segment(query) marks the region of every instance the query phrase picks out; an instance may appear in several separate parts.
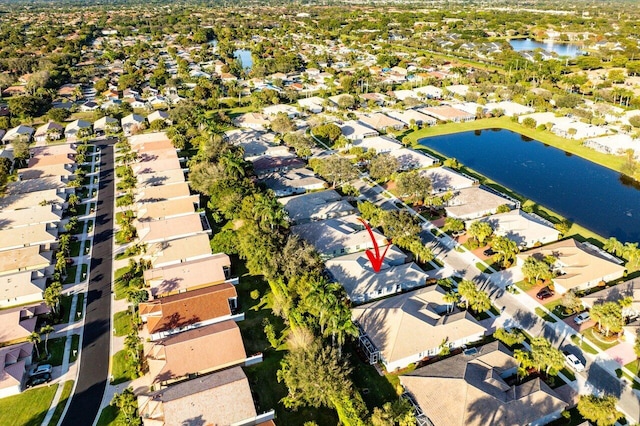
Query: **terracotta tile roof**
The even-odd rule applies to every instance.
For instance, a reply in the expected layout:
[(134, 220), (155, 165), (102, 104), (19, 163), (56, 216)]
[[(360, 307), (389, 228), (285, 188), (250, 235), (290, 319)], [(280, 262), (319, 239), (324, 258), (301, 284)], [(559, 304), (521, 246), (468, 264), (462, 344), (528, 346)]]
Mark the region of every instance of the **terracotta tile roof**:
[(229, 299), (237, 297), (236, 289), (232, 284), (224, 283), (219, 285), (186, 292), (161, 298), (154, 301), (139, 304), (140, 315), (147, 318), (147, 329), (150, 334), (161, 332), (220, 317), (231, 315)]
[(153, 383), (173, 381), (185, 377), (190, 374), (205, 373), (244, 363), (246, 357), (246, 353), (238, 325), (233, 321), (225, 321), (177, 334), (155, 342), (148, 342), (145, 351)]

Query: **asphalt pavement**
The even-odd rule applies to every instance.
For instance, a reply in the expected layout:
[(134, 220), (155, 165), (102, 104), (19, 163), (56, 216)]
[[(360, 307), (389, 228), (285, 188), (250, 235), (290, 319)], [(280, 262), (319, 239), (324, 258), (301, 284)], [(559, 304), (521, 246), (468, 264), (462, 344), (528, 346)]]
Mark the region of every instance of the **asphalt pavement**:
[(113, 145), (115, 139), (94, 142), (101, 149), (100, 162), (100, 175), (93, 248), (87, 295), (87, 303), (78, 381), (68, 409), (62, 422), (62, 426), (92, 425), (98, 414), (107, 381), (109, 362), (112, 261), (114, 218), (114, 160)]

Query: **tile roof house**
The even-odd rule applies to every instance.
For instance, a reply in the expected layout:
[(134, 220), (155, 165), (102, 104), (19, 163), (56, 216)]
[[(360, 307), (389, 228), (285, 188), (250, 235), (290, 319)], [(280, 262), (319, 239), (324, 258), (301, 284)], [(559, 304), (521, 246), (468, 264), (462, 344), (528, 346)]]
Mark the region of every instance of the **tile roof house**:
[(235, 314), (238, 305), (237, 298), (237, 293), (234, 285), (229, 283), (224, 283), (217, 285), (167, 296), (147, 302), (140, 303), (139, 310), (141, 319), (146, 326), (146, 331), (154, 341), (169, 335), (223, 321), (230, 320), (238, 321), (244, 319), (244, 313)]
[(290, 158), (264, 156), (253, 161), (253, 170), (260, 179), (269, 174), (277, 172), (282, 172), (305, 167), (305, 162), (296, 157), (288, 157)]
[(276, 197), (284, 197), (296, 194), (302, 194), (308, 191), (312, 191), (322, 189), (326, 187), (327, 183), (323, 180), (317, 177), (314, 172), (306, 168), (299, 168), (279, 173), (275, 173), (264, 178), (263, 181), (267, 188), (273, 191)]
[(371, 127), (379, 131), (386, 132), (388, 129), (399, 130), (403, 129), (406, 125), (403, 121), (394, 118), (388, 115), (381, 113), (372, 113), (372, 114), (360, 116), (359, 121), (370, 127)]
[[(8, 195), (25, 194), (54, 189), (66, 192), (69, 182), (66, 178), (58, 177), (44, 177), (40, 178), (24, 180), (20, 180), (8, 183), (6, 187)], [(70, 191), (73, 189), (68, 189)]]
[(436, 119), (420, 112), (416, 110), (410, 109), (405, 110), (391, 110), (386, 112), (387, 115), (391, 117), (404, 123), (408, 127), (412, 125), (412, 123), (419, 127), (435, 125), (437, 121)]
[(145, 220), (135, 222), (139, 242), (147, 244), (173, 240), (199, 234), (211, 234), (211, 230), (203, 213), (193, 213), (189, 214), (184, 214), (154, 219), (148, 218)]
[(165, 201), (176, 198), (188, 197), (191, 195), (188, 183), (186, 182), (180, 182), (178, 183), (141, 188), (136, 191), (134, 198), (136, 203), (144, 204), (147, 203)]
[(225, 370), (174, 385), (154, 392), (141, 394), (138, 398), (139, 413), (145, 426), (167, 426), (192, 424), (195, 418), (201, 425), (259, 425), (274, 419), (274, 410), (258, 415), (254, 406), (254, 400), (248, 380), (242, 368), (236, 367)]
[(32, 359), (33, 347), (32, 343), (25, 342), (20, 344), (0, 348), (0, 398), (6, 397), (20, 393), (22, 388), (22, 381), (26, 371), (26, 366), (31, 364)]
[(43, 298), (43, 294), (46, 286), (46, 278), (40, 271), (24, 271), (13, 274), (0, 276), (0, 308), (2, 309), (10, 307), (24, 305), (30, 303), (42, 302)]
[(448, 216), (464, 220), (476, 219), (490, 214), (494, 214), (501, 205), (509, 205), (512, 209), (514, 206), (514, 202), (481, 187), (470, 187), (456, 190), (453, 197), (445, 207)]
[[(477, 220), (490, 224), (496, 235), (504, 236), (515, 242), (521, 248), (550, 243), (558, 240), (561, 235), (557, 229), (549, 222), (536, 215), (530, 214), (518, 209), (512, 211), (481, 218)], [(467, 229), (476, 220), (468, 221), (466, 225)]]
[[(337, 257), (326, 261), (326, 268), (336, 281), (343, 286), (350, 300), (355, 304), (365, 303), (385, 296), (420, 287), (425, 285), (428, 275), (419, 266), (412, 262), (407, 263), (408, 257), (400, 250), (392, 245), (387, 252), (380, 271), (375, 273), (365, 252), (359, 252)], [(380, 247), (381, 254), (387, 247)]]
[(398, 161), (399, 165), (399, 170), (405, 171), (415, 169), (420, 169), (430, 167), (440, 162), (438, 159), (422, 152), (407, 148), (400, 148), (389, 151), (388, 155), (395, 157)]
[(15, 140), (23, 139), (27, 141), (30, 141), (33, 134), (36, 130), (31, 127), (23, 125), (18, 126), (13, 128), (7, 131), (1, 140), (5, 143), (9, 143)]
[[(26, 271), (42, 270), (49, 267), (51, 263), (53, 255), (52, 251), (45, 251), (39, 246), (35, 245), (11, 250), (0, 251), (0, 275), (11, 274)], [(52, 273), (52, 270), (47, 272)]]
[(28, 164), (28, 168), (48, 166), (56, 165), (75, 164), (75, 156), (70, 153), (61, 153), (63, 154), (45, 155), (37, 155), (29, 159)]
[[(195, 375), (201, 375), (215, 371), (247, 363), (253, 363), (257, 360), (247, 358), (239, 328), (234, 321), (225, 321), (186, 331), (152, 342), (145, 342), (144, 354), (148, 364), (151, 382), (165, 385)], [(257, 358), (261, 359), (261, 353)]]
[(349, 144), (345, 146), (345, 149), (349, 149), (352, 147), (358, 147), (363, 149), (366, 151), (375, 150), (376, 153), (387, 153), (402, 148), (402, 145), (395, 139), (388, 136), (375, 136), (362, 139), (358, 139), (354, 140)]
[(238, 116), (233, 119), (233, 124), (237, 127), (243, 128), (247, 128), (260, 131), (266, 130), (270, 126), (270, 122), (262, 113), (249, 112)]
[(638, 319), (640, 316), (640, 280), (635, 279), (626, 281), (582, 297), (581, 300), (584, 307), (590, 309), (596, 304), (608, 302), (619, 302), (626, 298), (630, 298), (632, 304), (623, 306), (622, 311), (623, 317), (633, 319), (631, 322), (627, 322), (623, 329), (625, 340), (630, 343), (633, 344), (637, 338), (638, 332), (640, 329), (640, 322)]
[(12, 210), (0, 211), (0, 226), (4, 229), (15, 228), (39, 224), (49, 224), (59, 222), (62, 220), (62, 215), (63, 209), (58, 205), (47, 204), (43, 206), (38, 205), (31, 208), (25, 208), (17, 210)]
[(82, 120), (76, 120), (69, 123), (65, 128), (65, 139), (72, 141), (85, 136), (90, 136), (92, 133), (92, 123), (88, 121)]
[(181, 170), (183, 169), (174, 149), (169, 151), (155, 151), (158, 152), (167, 152), (169, 155), (165, 158), (159, 158), (159, 155), (154, 156), (149, 154), (145, 155), (139, 155), (143, 158), (131, 165), (133, 171), (136, 176), (175, 170)]
[[(373, 246), (369, 233), (358, 219), (356, 214), (297, 225), (291, 227), (291, 232), (313, 245), (322, 258), (327, 259), (372, 248)], [(387, 239), (377, 231), (373, 230), (378, 246), (382, 246), (387, 244)]]
[(333, 189), (279, 199), (279, 201), (284, 207), (288, 214), (290, 221), (295, 224), (301, 224), (313, 221), (328, 219), (352, 214), (356, 213), (356, 209), (347, 201), (342, 199), (342, 196), (334, 190)]
[(367, 125), (357, 120), (353, 120), (342, 123), (340, 126), (343, 136), (350, 140), (356, 140), (379, 135), (378, 131)]
[(152, 299), (159, 297), (165, 297), (169, 295), (220, 284), (227, 282), (237, 284), (238, 278), (231, 279), (230, 274), (230, 270), (231, 262), (229, 256), (223, 253), (216, 253), (218, 254), (209, 255), (199, 259), (154, 268), (144, 271), (144, 278), (145, 282), (150, 288), (150, 294)]
[(9, 250), (31, 246), (41, 246), (45, 250), (50, 250), (57, 242), (58, 229), (48, 224), (38, 224), (23, 227), (4, 229), (0, 230), (0, 251)]
[(439, 120), (446, 122), (457, 122), (472, 121), (476, 118), (475, 114), (472, 114), (455, 108), (447, 105), (440, 105), (442, 106), (428, 107), (419, 109), (419, 111), (427, 115), (429, 115)]
[(139, 175), (138, 178), (137, 189), (139, 190), (148, 188), (149, 187), (185, 182), (185, 172), (181, 169), (174, 169)]
[(574, 239), (568, 239), (522, 252), (517, 255), (518, 265), (522, 266), (527, 258), (531, 256), (542, 258), (552, 255), (557, 261), (551, 266), (557, 274), (553, 279), (556, 292), (564, 293), (571, 289), (576, 290), (583, 290), (597, 286), (601, 282), (609, 282), (624, 276), (625, 268), (622, 261), (594, 246), (588, 243), (581, 243)]
[(153, 267), (156, 268), (182, 263), (190, 260), (194, 260), (208, 257), (211, 253), (208, 234), (198, 234), (197, 235), (166, 241), (149, 244), (144, 257), (150, 259)]
[(49, 313), (50, 309), (43, 303), (35, 306), (13, 308), (0, 311), (0, 323), (4, 325), (0, 330), (0, 343), (4, 344), (17, 341), (26, 340), (29, 335), (35, 330), (38, 317), (36, 316)]
[(77, 166), (73, 163), (69, 162), (64, 164), (57, 164), (42, 166), (35, 166), (27, 168), (18, 169), (18, 175), (20, 180), (36, 179), (38, 178), (50, 176), (61, 177), (71, 177)]
[(119, 132), (120, 128), (120, 123), (116, 118), (105, 116), (95, 121), (93, 125), (94, 133), (99, 136), (101, 135), (115, 133)]
[(413, 363), (435, 356), (439, 353), (444, 341), (451, 348), (456, 348), (481, 339), (486, 330), (468, 311), (456, 311), (448, 314), (451, 306), (444, 299), (445, 291), (439, 286), (435, 285), (363, 305), (352, 309), (352, 318), (361, 329), (360, 343), (369, 355), (369, 362), (382, 362), (388, 372), (405, 367)]
[[(462, 353), (429, 365), (400, 376), (400, 380), (407, 393), (404, 395), (413, 401), (419, 424), (438, 426), (530, 425), (535, 426), (545, 425), (561, 416), (561, 412), (569, 405), (538, 377), (521, 384), (514, 384), (505, 380), (514, 375), (517, 363), (508, 350), (500, 342), (493, 342), (479, 348), (475, 354)], [(443, 389), (446, 389), (446, 398), (443, 398)]]
[(54, 140), (59, 140), (62, 136), (64, 128), (61, 125), (51, 121), (47, 122), (49, 123), (44, 124), (37, 128), (35, 132), (34, 137), (35, 141), (39, 143), (43, 143)]

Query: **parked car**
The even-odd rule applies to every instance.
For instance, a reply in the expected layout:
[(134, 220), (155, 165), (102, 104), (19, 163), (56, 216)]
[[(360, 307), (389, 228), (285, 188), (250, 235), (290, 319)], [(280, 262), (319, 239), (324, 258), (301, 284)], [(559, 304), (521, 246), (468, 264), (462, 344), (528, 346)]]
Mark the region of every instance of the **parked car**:
[(574, 322), (579, 325), (584, 323), (590, 320), (590, 316), (589, 312), (585, 311), (586, 312), (583, 312), (574, 317)]
[(26, 384), (26, 388), (28, 388), (50, 382), (52, 379), (52, 377), (50, 373), (43, 373), (30, 377), (28, 380)]
[(553, 290), (551, 290), (548, 286), (546, 287), (545, 287), (536, 294), (536, 297), (541, 300), (543, 300), (551, 297), (555, 294)]
[(483, 254), (486, 256), (492, 256), (497, 253), (491, 248), (487, 248), (489, 249), (484, 250)]
[(465, 230), (462, 230), (458, 231), (453, 231), (452, 234), (453, 237), (459, 237), (465, 235), (466, 231)]
[(52, 371), (52, 365), (48, 364), (42, 364), (37, 366), (33, 369), (31, 371), (29, 374), (30, 377), (41, 374), (47, 373), (51, 373)]
[(568, 365), (577, 372), (582, 372), (585, 368), (584, 364), (574, 355), (569, 353), (565, 353), (565, 360)]

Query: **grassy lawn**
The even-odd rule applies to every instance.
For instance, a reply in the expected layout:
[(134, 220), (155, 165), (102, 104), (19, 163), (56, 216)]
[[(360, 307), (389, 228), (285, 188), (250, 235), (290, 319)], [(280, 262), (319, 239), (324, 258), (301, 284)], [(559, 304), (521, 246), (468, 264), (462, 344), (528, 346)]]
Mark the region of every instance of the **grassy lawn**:
[(549, 422), (549, 426), (578, 426), (585, 422), (585, 420), (578, 411), (576, 406), (569, 410), (570, 415), (570, 419), (566, 419), (562, 417), (550, 423)]
[(69, 317), (73, 295), (63, 295), (60, 300), (60, 311), (61, 309), (62, 318), (61, 323), (68, 323), (70, 318)]
[(244, 263), (234, 258), (232, 262), (235, 274), (241, 278), (237, 287), (238, 299), (241, 304), (240, 308), (245, 312), (245, 320), (238, 322), (247, 353), (263, 352), (263, 362), (245, 368), (256, 402), (258, 412), (275, 409), (279, 424), (301, 425), (308, 421), (314, 421), (319, 425), (334, 425), (338, 423), (336, 412), (325, 408), (302, 407), (296, 411), (287, 410), (279, 401), (288, 393), (284, 383), (278, 383), (276, 375), (285, 352), (281, 350), (274, 350), (270, 345), (263, 331), (264, 327), (263, 322), (266, 318), (275, 328), (278, 334), (283, 328), (282, 320), (272, 315), (270, 307), (262, 304), (260, 299), (253, 301), (250, 296), (251, 291), (258, 289), (262, 298), (268, 291), (268, 285), (259, 277), (249, 275), (244, 267)]
[(130, 371), (130, 368), (127, 361), (127, 355), (125, 350), (121, 350), (112, 355), (112, 371), (113, 381), (110, 383), (113, 385), (119, 384), (128, 381), (132, 380), (136, 378), (134, 371)]
[(590, 340), (594, 344), (603, 351), (608, 349), (618, 344), (618, 340), (616, 338), (610, 342), (605, 341), (605, 338), (599, 334), (594, 328), (596, 327), (591, 327), (583, 332), (584, 336)]
[(67, 337), (66, 336), (57, 338), (50, 338), (48, 342), (48, 346), (49, 356), (47, 356), (45, 349), (45, 338), (46, 337), (42, 336), (42, 341), (38, 345), (40, 356), (40, 361), (45, 361), (50, 364), (54, 366), (58, 366), (62, 364), (64, 353), (64, 349)]
[(638, 361), (633, 361), (625, 365), (625, 369), (626, 368), (636, 376), (638, 376)]
[(477, 262), (475, 266), (479, 270), (483, 273), (491, 274), (493, 272), (482, 262)]
[(84, 293), (80, 293), (77, 297), (76, 310), (75, 315), (73, 319), (73, 322), (78, 321), (82, 318), (84, 301)]
[(67, 268), (67, 270), (66, 277), (63, 283), (64, 284), (71, 284), (75, 283), (76, 273), (77, 269), (77, 265), (72, 265)]
[(126, 285), (118, 279), (128, 270), (128, 266), (125, 266), (116, 270), (114, 273), (115, 298), (117, 300), (124, 299), (126, 296)]
[(592, 346), (585, 342), (581, 341), (580, 337), (576, 335), (572, 335), (571, 337), (571, 341), (582, 350), (586, 352), (594, 355), (598, 353)]
[(374, 366), (368, 364), (361, 360), (356, 352), (355, 343), (350, 343), (345, 348), (345, 352), (349, 355), (353, 369), (351, 377), (356, 388), (361, 394), (370, 412), (376, 407), (380, 407), (387, 402), (393, 402), (398, 399), (398, 395), (396, 391), (396, 386), (397, 376), (391, 374), (382, 376), (378, 373)]
[(535, 309), (535, 313), (546, 321), (553, 323), (557, 322), (556, 321), (555, 318), (552, 317), (541, 308), (540, 307), (536, 307)]
[(114, 406), (108, 405), (110, 406), (105, 407), (100, 414), (99, 418), (97, 422), (97, 426), (121, 425), (125, 423), (125, 419), (123, 415), (121, 416), (118, 408)]
[(564, 367), (560, 372), (571, 381), (575, 381), (575, 375), (573, 371), (566, 367)]
[(78, 334), (72, 334), (71, 352), (69, 356), (69, 362), (71, 363), (76, 361), (77, 360), (79, 345), (80, 335)]
[(114, 314), (114, 336), (126, 336), (131, 332), (132, 328), (132, 317), (130, 311), (126, 310), (125, 311), (121, 311)]
[(562, 300), (563, 299), (557, 299), (555, 300), (550, 302), (546, 304), (544, 304), (545, 308), (546, 308), (560, 318), (565, 318), (569, 316), (571, 316), (564, 313), (564, 309), (562, 305), (561, 306)]
[(516, 281), (515, 286), (526, 292), (536, 287), (536, 284), (526, 280), (522, 280), (522, 281), (517, 282)]
[(70, 244), (70, 257), (75, 257), (79, 256), (82, 242), (80, 241), (75, 241)]
[(57, 425), (61, 417), (70, 395), (73, 387), (74, 381), (65, 381), (63, 389), (60, 398), (50, 422), (48, 423), (51, 425)]
[(0, 419), (4, 419), (3, 424), (10, 424), (13, 426), (39, 426), (44, 419), (59, 385), (55, 384), (50, 386), (45, 385), (34, 389), (28, 390), (18, 395), (0, 399)]

